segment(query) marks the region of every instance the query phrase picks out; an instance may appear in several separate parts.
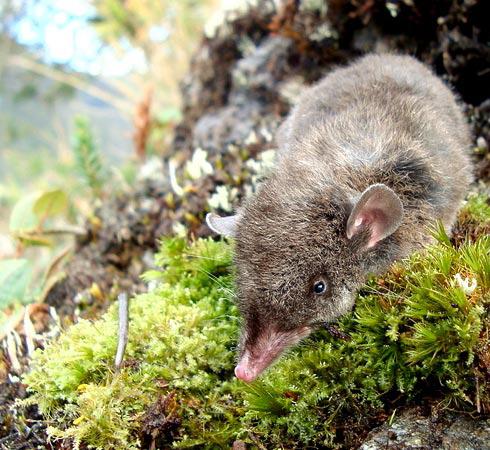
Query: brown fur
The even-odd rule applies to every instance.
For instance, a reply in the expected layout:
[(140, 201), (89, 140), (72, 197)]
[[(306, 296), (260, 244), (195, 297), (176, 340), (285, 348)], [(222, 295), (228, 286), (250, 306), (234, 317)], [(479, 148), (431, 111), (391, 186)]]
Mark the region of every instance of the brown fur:
[[(431, 240), (427, 227), (439, 218), (449, 232), (471, 179), (470, 161), (467, 153), (470, 143), (468, 127), (451, 91), (423, 65), (411, 57), (394, 55), (369, 55), (347, 67), (334, 70), (316, 85), (307, 90), (281, 128), (277, 138), (279, 150), (275, 169), (256, 195), (245, 204), (239, 215), (236, 227), (236, 260), (239, 307), (244, 319), (241, 354), (247, 353), (247, 360), (263, 357), (264, 346), (258, 344), (270, 330), (290, 336), (290, 343), (298, 341), (296, 331), (330, 321), (352, 308), (356, 291), (370, 273), (381, 273), (395, 260), (406, 256)], [(349, 240), (346, 235), (346, 223), (354, 204), (364, 190), (374, 183), (382, 183), (395, 192), (403, 204), (403, 220), (397, 231), (366, 250), (370, 230), (366, 228)], [(320, 277), (327, 282), (328, 290), (325, 295), (316, 296), (311, 287)]]

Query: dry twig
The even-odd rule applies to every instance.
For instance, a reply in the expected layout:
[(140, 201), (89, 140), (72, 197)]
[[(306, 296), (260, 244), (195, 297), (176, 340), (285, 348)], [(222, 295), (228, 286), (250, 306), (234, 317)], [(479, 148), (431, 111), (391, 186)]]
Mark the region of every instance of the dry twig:
[(126, 293), (122, 293), (118, 295), (119, 309), (119, 320), (118, 339), (118, 343), (116, 355), (115, 360), (115, 368), (118, 372), (122, 364), (127, 343), (128, 337), (129, 313), (129, 304), (128, 297)]

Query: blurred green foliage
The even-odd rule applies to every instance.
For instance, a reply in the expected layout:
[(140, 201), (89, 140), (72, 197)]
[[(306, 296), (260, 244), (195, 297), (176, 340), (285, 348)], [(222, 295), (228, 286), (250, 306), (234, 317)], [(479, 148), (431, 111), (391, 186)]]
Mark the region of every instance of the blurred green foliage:
[(220, 4), (220, 0), (168, 0), (163, 2), (159, 0), (133, 0), (129, 2), (118, 0), (95, 0), (94, 3), (97, 13), (91, 20), (102, 39), (117, 51), (123, 53), (128, 51), (128, 47), (142, 49), (149, 69), (142, 78), (144, 82), (151, 85), (154, 91), (154, 110), (156, 115), (165, 114), (166, 110), (180, 106), (180, 91), (179, 84), (188, 69), (188, 63), (202, 32), (206, 20)]
[[(45, 187), (20, 196), (10, 210), (8, 227), (10, 235), (16, 242), (16, 257), (0, 260), (0, 309), (15, 307), (16, 304), (24, 304), (37, 300), (43, 300), (38, 296), (45, 295), (44, 288), (63, 275), (59, 270), (52, 272), (52, 264), (58, 262), (61, 248), (74, 240), (65, 238), (74, 234), (84, 234), (84, 229), (72, 223), (82, 220), (87, 220), (83, 216), (91, 213), (103, 194), (110, 178), (94, 140), (88, 119), (79, 115), (76, 120), (73, 144), (74, 163), (65, 168), (65, 172), (58, 171), (58, 180), (53, 180), (53, 185), (60, 185), (64, 188), (55, 188), (49, 183)], [(49, 247), (49, 253), (37, 253), (35, 261), (27, 261), (26, 254), (31, 247)], [(47, 160), (41, 159), (28, 162), (33, 170), (44, 171)], [(117, 190), (120, 183), (111, 183), (111, 189)], [(79, 172), (80, 180), (72, 176), (74, 171)], [(79, 205), (89, 205), (84, 209), (80, 209)], [(88, 187), (90, 195), (85, 194)]]
[(100, 153), (96, 147), (94, 140), (93, 134), (88, 121), (86, 117), (78, 116), (75, 120), (75, 125), (73, 149), (75, 157), (75, 162), (76, 168), (85, 183), (92, 191), (93, 197), (100, 198), (106, 179)]
[(19, 302), (26, 303), (33, 299), (28, 291), (32, 276), (32, 265), (28, 260), (19, 258), (17, 259), (8, 259), (0, 260), (0, 310), (5, 307), (10, 305), (15, 302)]

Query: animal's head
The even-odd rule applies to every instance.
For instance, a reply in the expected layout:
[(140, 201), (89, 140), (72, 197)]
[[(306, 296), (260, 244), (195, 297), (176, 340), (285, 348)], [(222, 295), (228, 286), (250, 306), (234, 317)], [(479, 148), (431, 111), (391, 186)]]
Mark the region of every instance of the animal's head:
[(383, 241), (397, 229), (402, 221), (403, 207), (397, 195), (385, 185), (372, 185), (355, 199), (340, 196), (332, 192), (312, 195), (283, 195), (273, 181), (264, 188), (234, 216), (220, 217), (209, 214), (206, 223), (217, 233), (236, 238), (235, 260), (237, 271), (238, 305), (244, 321), (240, 342), (239, 362), (235, 370), (236, 376), (245, 381), (252, 381), (286, 349), (308, 335), (319, 325), (331, 321), (350, 310), (354, 304), (355, 294), (370, 269), (367, 256), (377, 249)]

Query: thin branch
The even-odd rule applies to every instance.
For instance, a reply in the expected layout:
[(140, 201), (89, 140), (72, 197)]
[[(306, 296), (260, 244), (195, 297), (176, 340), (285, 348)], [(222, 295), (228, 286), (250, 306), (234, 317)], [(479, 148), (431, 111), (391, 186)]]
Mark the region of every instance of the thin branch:
[(15, 373), (20, 374), (21, 372), (21, 365), (18, 359), (17, 354), (18, 347), (16, 341), (15, 336), (16, 338), (16, 332), (12, 329), (7, 335), (6, 346), (7, 354), (10, 360), (12, 368)]
[(128, 339), (129, 313), (129, 304), (128, 297), (126, 293), (122, 293), (118, 295), (119, 309), (119, 320), (118, 339), (118, 343), (116, 355), (115, 360), (115, 367), (116, 371), (119, 371), (122, 364), (125, 352)]
[(174, 160), (170, 159), (168, 162), (169, 174), (170, 184), (173, 191), (177, 196), (181, 197), (185, 194), (183, 189), (178, 183), (176, 175), (176, 164)]
[(346, 341), (350, 341), (351, 337), (340, 330), (340, 329), (333, 325), (326, 322), (323, 326), (330, 334), (333, 337), (337, 339), (345, 340)]
[(33, 236), (35, 237), (41, 235), (58, 235), (69, 234), (78, 236), (83, 237), (87, 237), (87, 229), (77, 226), (64, 225), (56, 228), (50, 229), (23, 230), (18, 234), (22, 237), (29, 237)]
[(114, 106), (129, 115), (132, 115), (133, 106), (130, 102), (123, 100), (119, 97), (108, 92), (86, 81), (75, 75), (63, 72), (50, 67), (28, 58), (21, 55), (10, 55), (8, 58), (8, 64), (13, 65), (18, 67), (38, 74), (56, 81), (67, 84), (78, 90), (85, 92), (91, 96), (99, 99)]
[(24, 312), (23, 323), (25, 342), (26, 342), (27, 354), (30, 358), (35, 349), (34, 339), (36, 334), (34, 326), (30, 318), (29, 309), (25, 307)]
[(479, 379), (478, 375), (475, 376), (476, 382), (476, 397), (475, 401), (476, 405), (477, 413), (480, 414), (481, 410), (480, 394), (479, 389), (480, 391), (479, 383)]

